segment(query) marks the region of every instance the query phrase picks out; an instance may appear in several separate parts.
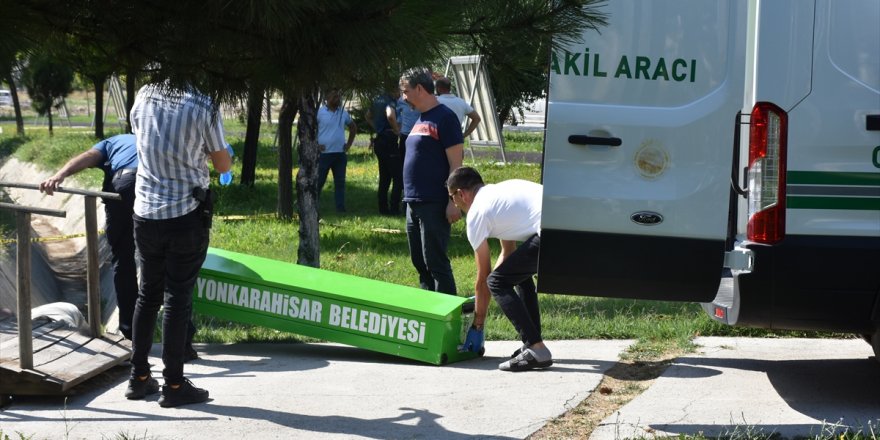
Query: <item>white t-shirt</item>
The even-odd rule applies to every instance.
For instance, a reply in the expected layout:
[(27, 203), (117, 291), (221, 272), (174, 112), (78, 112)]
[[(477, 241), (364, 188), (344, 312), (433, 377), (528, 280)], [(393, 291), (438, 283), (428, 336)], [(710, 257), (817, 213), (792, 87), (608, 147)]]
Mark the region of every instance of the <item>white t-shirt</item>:
[(460, 124), (463, 124), (467, 115), (475, 110), (474, 108), (461, 98), (452, 94), (437, 95), (438, 102), (448, 107), (455, 113), (459, 120)]
[(483, 241), (489, 238), (497, 238), (502, 240), (523, 241), (540, 232), (542, 197), (543, 188), (541, 184), (519, 179), (515, 179), (483, 186), (477, 193), (472, 204), (467, 213), (466, 222), (467, 238), (475, 251)]

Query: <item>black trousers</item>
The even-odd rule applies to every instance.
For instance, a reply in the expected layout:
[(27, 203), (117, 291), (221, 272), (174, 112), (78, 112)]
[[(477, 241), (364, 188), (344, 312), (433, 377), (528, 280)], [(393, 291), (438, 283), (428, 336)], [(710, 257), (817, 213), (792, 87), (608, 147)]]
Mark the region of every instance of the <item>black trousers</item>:
[(190, 322), (192, 314), (192, 293), (201, 267), (205, 259), (209, 242), (209, 229), (205, 227), (197, 210), (183, 216), (165, 220), (150, 220), (134, 216), (134, 227), (136, 246), (136, 255), (141, 268), (140, 288), (134, 316), (132, 367), (132, 376), (143, 376), (149, 374), (148, 356), (151, 349), (159, 307), (163, 307), (162, 340), (163, 344), (162, 357), (164, 368), (163, 373), (166, 383), (177, 384), (183, 382), (183, 358), (185, 346), (190, 337)]
[(536, 288), (533, 277), (537, 272), (540, 243), (539, 235), (533, 235), (523, 243), (494, 270), (489, 275), (487, 281), (489, 289), (493, 297), (519, 334), (523, 343), (529, 345), (542, 342), (540, 316)]
[(103, 190), (107, 192), (117, 192), (123, 200), (104, 200), (106, 222), (105, 229), (106, 238), (111, 249), (111, 258), (117, 302), (119, 311), (119, 328), (124, 337), (130, 340), (132, 336), (132, 323), (138, 292), (137, 272), (135, 261), (135, 246), (133, 228), (133, 207), (135, 198), (134, 189), (136, 174), (135, 169), (128, 169), (105, 175)]
[[(379, 175), (379, 182), (377, 195), (379, 212), (383, 214), (400, 214), (399, 204), (401, 204), (403, 164), (398, 145), (398, 138), (392, 131), (387, 130), (378, 135), (374, 142), (374, 151), (378, 159)], [(391, 190), (389, 200), (389, 185)]]

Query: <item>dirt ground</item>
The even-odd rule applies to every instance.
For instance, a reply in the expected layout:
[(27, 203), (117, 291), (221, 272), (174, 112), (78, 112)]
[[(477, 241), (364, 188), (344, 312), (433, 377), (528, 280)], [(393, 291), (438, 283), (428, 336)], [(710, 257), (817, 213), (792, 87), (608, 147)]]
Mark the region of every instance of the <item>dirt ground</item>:
[(597, 388), (585, 400), (562, 416), (549, 422), (542, 428), (527, 438), (531, 440), (570, 439), (586, 439), (601, 422), (627, 403), (649, 388), (681, 352), (669, 352), (656, 359), (648, 360), (623, 360), (607, 371)]

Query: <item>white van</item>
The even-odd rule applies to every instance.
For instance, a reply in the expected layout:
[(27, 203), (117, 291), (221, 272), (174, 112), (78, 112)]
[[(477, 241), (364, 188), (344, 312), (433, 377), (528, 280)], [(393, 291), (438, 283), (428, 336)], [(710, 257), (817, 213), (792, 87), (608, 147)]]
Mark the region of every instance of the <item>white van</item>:
[(543, 178), (544, 188), (539, 291), (550, 293), (702, 302), (708, 314), (727, 324), (769, 328), (840, 331), (865, 335), (880, 359), (880, 25), (880, 3), (876, 0), (715, 0), (616, 0), (607, 4), (609, 26), (584, 33), (583, 42), (553, 54), (551, 61)]
[(0, 90), (0, 106), (12, 106), (13, 104), (12, 96), (9, 90)]

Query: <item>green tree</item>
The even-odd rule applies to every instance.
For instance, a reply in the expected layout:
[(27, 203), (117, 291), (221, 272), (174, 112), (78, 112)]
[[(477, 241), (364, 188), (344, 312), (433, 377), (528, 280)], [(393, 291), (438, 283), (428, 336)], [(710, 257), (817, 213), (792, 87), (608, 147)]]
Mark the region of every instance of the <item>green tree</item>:
[(596, 29), (607, 24), (607, 15), (601, 12), (606, 0), (546, 1), (542, 2), (532, 1), (482, 0), (473, 4), (465, 14), (471, 18), (460, 32), (447, 56), (481, 54), (486, 65), (496, 104), (496, 111), (502, 124), (508, 119), (512, 108), (531, 102), (545, 95), (548, 81), (548, 69), (551, 47), (572, 41), (579, 38), (584, 29)]
[(53, 135), (53, 125), (52, 108), (56, 106), (56, 101), (68, 95), (72, 89), (73, 75), (73, 69), (66, 64), (60, 63), (44, 54), (34, 54), (28, 60), (28, 64), (23, 76), (23, 81), (32, 101), (31, 105), (39, 115), (47, 115), (49, 123), (49, 133)]
[[(485, 42), (494, 37), (515, 42), (537, 36), (543, 39), (555, 34), (549, 45), (579, 37), (583, 29), (602, 24), (595, 11), (596, 0), (452, 0), (441, 4), (427, 0), (375, 0), (368, 2), (349, 0), (308, 0), (289, 2), (266, 0), (218, 0), (163, 2), (100, 2), (67, 0), (63, 7), (37, 0), (20, 0), (31, 12), (52, 25), (53, 31), (116, 42), (122, 55), (140, 57), (142, 64), (124, 63), (130, 69), (147, 65), (145, 74), (149, 81), (167, 80), (172, 85), (194, 84), (217, 101), (246, 99), (251, 83), (282, 92), (284, 103), (279, 120), (278, 166), (279, 178), (278, 214), (284, 218), (293, 218), (293, 118), (299, 114), (297, 129), (299, 167), (295, 179), (300, 241), (296, 262), (313, 266), (320, 265), (317, 212), (317, 167), (316, 116), (322, 90), (332, 86), (348, 91), (380, 89), (388, 79), (395, 80), (403, 69), (443, 59), (445, 50), (453, 41), (469, 38), (489, 49), (495, 47)], [(536, 53), (531, 62), (543, 69), (545, 64)], [(87, 23), (76, 18), (91, 17)]]

